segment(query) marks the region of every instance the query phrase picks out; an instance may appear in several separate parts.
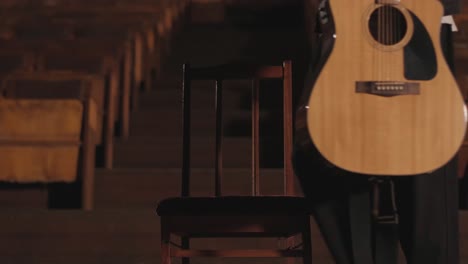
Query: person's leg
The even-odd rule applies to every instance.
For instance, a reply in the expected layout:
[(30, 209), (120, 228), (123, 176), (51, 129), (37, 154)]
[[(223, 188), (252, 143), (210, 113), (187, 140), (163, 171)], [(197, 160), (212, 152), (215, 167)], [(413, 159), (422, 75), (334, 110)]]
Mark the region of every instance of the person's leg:
[(430, 174), (417, 176), (407, 179), (405, 184), (399, 182), (398, 201), (398, 206), (400, 213), (400, 236), (401, 244), (409, 264), (417, 264), (421, 263), (434, 264), (455, 264), (459, 262), (458, 249), (458, 203), (456, 167), (454, 160), (442, 168)]
[[(312, 152), (305, 153), (297, 149), (294, 153), (293, 161), (296, 174), (305, 197), (309, 198), (314, 218), (327, 245), (334, 259), (337, 264), (353, 264), (353, 246), (352, 241), (359, 241), (362, 243), (358, 246), (371, 245), (369, 234), (357, 233), (351, 240), (350, 217), (350, 210), (358, 210), (355, 215), (362, 215), (366, 217), (370, 216), (370, 211), (360, 207), (350, 208), (350, 198), (368, 191), (367, 177), (348, 174), (329, 166), (319, 157)], [(364, 259), (371, 259), (372, 255), (372, 248), (369, 246), (364, 250), (368, 255)], [(369, 264), (367, 263), (358, 263), (361, 264)]]
[(401, 246), (406, 259), (408, 260), (412, 253), (413, 249), (412, 238), (413, 240), (414, 222), (414, 198), (413, 200), (414, 191), (413, 184), (414, 176), (409, 176), (407, 177), (403, 177), (395, 178), (395, 194), (397, 207), (398, 217), (399, 215), (398, 233)]
[(326, 201), (315, 206), (314, 211), (314, 218), (321, 232), (322, 236), (337, 264), (349, 264), (353, 263), (352, 261), (351, 244), (349, 236), (349, 227), (347, 212), (347, 200), (339, 197), (338, 199)]

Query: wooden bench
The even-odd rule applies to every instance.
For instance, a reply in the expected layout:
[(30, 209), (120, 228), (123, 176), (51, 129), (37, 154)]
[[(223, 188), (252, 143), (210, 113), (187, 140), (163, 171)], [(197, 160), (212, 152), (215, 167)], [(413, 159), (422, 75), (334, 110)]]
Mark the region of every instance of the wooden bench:
[(103, 102), (104, 120), (102, 137), (103, 145), (103, 164), (105, 168), (109, 169), (113, 168), (113, 160), (114, 138), (115, 125), (118, 120), (119, 84), (119, 66), (112, 56), (105, 57), (98, 54), (93, 54), (86, 52), (73, 54), (76, 56), (71, 56), (68, 51), (47, 50), (37, 55), (36, 66), (38, 71), (67, 71), (75, 73), (82, 73), (93, 74), (97, 78), (102, 79), (101, 83), (105, 86), (103, 88), (105, 97)]
[(139, 94), (141, 87), (151, 87), (151, 72), (157, 67), (153, 61), (156, 52), (154, 41), (155, 37), (154, 32), (149, 25), (146, 25), (144, 21), (128, 19), (123, 19), (116, 23), (110, 20), (116, 20), (112, 18), (103, 17), (83, 20), (80, 18), (73, 17), (65, 21), (56, 22), (65, 24), (72, 29), (75, 39), (94, 39), (98, 40), (104, 38), (113, 38), (124, 42), (128, 41), (131, 48), (131, 68), (132, 76), (131, 87), (132, 109), (137, 110)]
[[(41, 1), (32, 3), (20, 5), (15, 8), (11, 8), (8, 17), (15, 16), (20, 20), (33, 20), (30, 24), (34, 24), (47, 18), (48, 21), (53, 20), (72, 20), (82, 25), (84, 21), (89, 20), (89, 24), (96, 23), (96, 20), (105, 21), (106, 26), (110, 26), (118, 24), (119, 28), (123, 30), (122, 22), (145, 23), (154, 27), (149, 29), (143, 28), (143, 41), (149, 52), (145, 53), (145, 58), (151, 58), (148, 63), (155, 62), (151, 67), (144, 67), (146, 77), (145, 83), (147, 88), (151, 87), (152, 71), (158, 73), (161, 59), (160, 53), (155, 51), (154, 46), (156, 36), (159, 42), (166, 42), (160, 45), (161, 50), (168, 50), (170, 40), (166, 39), (173, 26), (182, 15), (188, 5), (188, 1), (184, 0), (158, 1), (132, 1), (118, 0), (116, 1), (107, 1), (104, 3), (79, 3), (75, 1), (57, 1), (49, 2), (45, 1), (41, 6)], [(141, 56), (136, 56), (137, 63), (136, 67), (136, 79), (142, 79), (141, 66)], [(47, 34), (54, 35), (48, 31), (56, 26), (48, 26), (42, 28), (47, 29)], [(136, 105), (138, 93), (135, 93), (133, 104)], [(31, 13), (40, 17), (40, 19), (31, 18)], [(68, 31), (60, 34), (69, 35)], [(32, 30), (37, 33), (41, 30)], [(154, 56), (146, 56), (149, 54), (154, 54)]]
[(4, 91), (7, 91), (10, 96), (21, 96), (23, 92), (30, 96), (37, 99), (44, 98), (51, 98), (60, 97), (62, 93), (67, 94), (67, 89), (76, 90), (76, 87), (82, 86), (89, 90), (89, 96), (92, 101), (93, 110), (95, 113), (95, 117), (93, 129), (94, 133), (93, 137), (96, 144), (101, 144), (103, 132), (104, 100), (105, 91), (104, 90), (104, 80), (98, 76), (90, 74), (64, 71), (49, 71), (45, 72), (15, 72), (3, 77), (3, 83), (5, 83)]
[(2, 158), (0, 162), (2, 169), (0, 173), (0, 181), (16, 183), (33, 183), (80, 182), (82, 186), (82, 209), (91, 210), (93, 205), (95, 139), (99, 129), (99, 117), (93, 84), (87, 77), (79, 78), (62, 75), (40, 75), (27, 73), (23, 74), (18, 73), (3, 80), (0, 90), (0, 123), (5, 124), (0, 131), (0, 151)]
[[(108, 17), (115, 22), (132, 17), (152, 21), (153, 25), (157, 26), (159, 35), (163, 36), (171, 31), (173, 27), (182, 16), (189, 3), (185, 0), (181, 1), (172, 0), (170, 1), (118, 1), (106, 2), (105, 4), (92, 2), (88, 4), (84, 3), (78, 3), (74, 0), (69, 3), (60, 0), (56, 5), (50, 5), (43, 8), (31, 10), (31, 8), (21, 8), (11, 9), (9, 15), (22, 15), (26, 18), (30, 16), (32, 12), (38, 15), (65, 19), (79, 17), (91, 19), (95, 17)], [(116, 17), (120, 19), (115, 20)]]
[[(33, 161), (35, 166), (42, 169), (42, 174), (13, 165), (8, 176), (0, 176), (0, 180), (19, 182), (64, 182), (83, 181), (83, 208), (92, 209), (93, 170), (95, 145), (111, 139), (109, 132), (118, 118), (122, 125), (122, 135), (128, 136), (130, 96), (135, 106), (140, 82), (144, 82), (148, 88), (152, 72), (157, 71), (164, 51), (169, 48), (170, 35), (187, 5), (188, 1), (155, 1), (162, 4), (156, 6), (154, 1), (137, 0), (133, 1), (117, 0), (97, 8), (95, 3), (88, 7), (81, 3), (73, 8), (65, 7), (66, 1), (56, 1), (59, 5), (52, 5), (39, 1), (18, 0), (16, 5), (1, 2), (0, 4), (9, 8), (0, 7), (0, 50), (33, 55), (31, 60), (15, 65), (22, 68), (32, 67), (35, 73), (11, 73), (2, 79), (1, 99), (5, 106), (8, 119), (18, 123), (18, 127), (9, 124), (3, 142), (10, 156), (22, 164)], [(30, 127), (21, 126), (25, 112), (29, 113), (38, 120), (47, 119), (43, 132), (40, 128), (41, 121), (32, 122)], [(70, 131), (61, 129), (60, 125), (67, 121), (71, 122)], [(25, 151), (23, 155), (14, 155), (11, 149)], [(38, 157), (48, 157), (54, 162), (48, 163)], [(107, 86), (103, 85), (107, 78), (111, 83)], [(118, 107), (115, 98), (121, 95)], [(115, 112), (117, 108), (122, 109), (118, 116)], [(117, 90), (115, 81), (120, 81)], [(34, 20), (35, 16), (44, 19)], [(58, 152), (63, 147), (63, 153)], [(111, 162), (107, 161), (107, 167)]]
[[(93, 56), (112, 57), (117, 61), (117, 67), (119, 78), (118, 84), (119, 88), (117, 94), (120, 95), (119, 101), (115, 103), (119, 109), (119, 114), (120, 130), (122, 138), (128, 138), (129, 133), (130, 105), (131, 81), (131, 55), (128, 49), (123, 48), (111, 39), (98, 41), (92, 40), (64, 40), (51, 42), (47, 40), (27, 41), (29, 42), (15, 40), (7, 41), (0, 41), (0, 50), (21, 50), (31, 52), (38, 57), (43, 53), (52, 53), (54, 52), (64, 54), (80, 54), (83, 56)], [(111, 100), (112, 95), (107, 94), (106, 99)]]
[[(154, 47), (152, 50), (148, 47), (155, 46), (153, 41), (145, 41), (139, 31), (140, 21), (123, 21), (118, 23), (114, 23), (100, 18), (82, 24), (80, 19), (64, 22), (58, 25), (57, 22), (53, 23), (53, 30), (49, 29), (50, 21), (45, 25), (35, 25), (31, 24), (23, 25), (20, 31), (16, 33), (17, 28), (13, 28), (9, 38), (18, 38), (27, 41), (48, 41), (52, 39), (70, 39), (94, 41), (113, 41), (127, 49), (126, 63), (130, 64), (127, 69), (131, 70), (130, 96), (132, 100), (133, 109), (137, 109), (139, 90), (145, 81), (147, 88), (151, 86), (152, 73), (155, 66), (147, 61), (145, 62), (143, 58), (154, 58)], [(125, 138), (128, 137), (128, 126), (125, 125), (123, 134)], [(95, 45), (91, 45), (91, 50), (95, 48)], [(39, 45), (43, 47), (49, 45)], [(130, 27), (134, 27), (133, 31)], [(127, 107), (122, 108), (127, 110)], [(128, 122), (123, 123), (128, 125)]]
[[(170, 45), (173, 28), (177, 21), (177, 16), (172, 14), (179, 12), (178, 9), (171, 9), (159, 7), (133, 6), (124, 6), (120, 5), (117, 7), (110, 8), (97, 6), (91, 7), (79, 7), (69, 8), (62, 10), (48, 11), (48, 15), (54, 17), (55, 20), (79, 20), (81, 24), (87, 20), (87, 23), (104, 23), (108, 25), (119, 25), (120, 28), (124, 28), (122, 23), (133, 23), (135, 25), (140, 23), (140, 31), (141, 35), (136, 36), (142, 38), (144, 48), (148, 49), (147, 54), (155, 54), (145, 58), (151, 58), (154, 63), (153, 67), (157, 72), (161, 72), (158, 66), (160, 66), (164, 55), (169, 53), (170, 49)], [(151, 84), (145, 87), (151, 87)], [(116, 17), (120, 18), (116, 21)]]
[(157, 19), (146, 13), (141, 14), (133, 12), (131, 16), (127, 15), (124, 16), (116, 22), (114, 16), (109, 14), (102, 16), (97, 15), (91, 18), (87, 17), (81, 17), (75, 14), (71, 14), (65, 18), (55, 19), (56, 22), (70, 25), (72, 23), (76, 33), (76, 38), (89, 38), (95, 35), (99, 35), (103, 36), (114, 32), (130, 32), (134, 49), (135, 87), (144, 86), (147, 91), (152, 87), (152, 75), (159, 73), (166, 42), (163, 35), (157, 31), (157, 27), (153, 24), (157, 23)]
[(17, 71), (33, 71), (35, 67), (35, 58), (34, 53), (21, 50), (4, 50), (0, 49), (0, 77), (10, 73)]

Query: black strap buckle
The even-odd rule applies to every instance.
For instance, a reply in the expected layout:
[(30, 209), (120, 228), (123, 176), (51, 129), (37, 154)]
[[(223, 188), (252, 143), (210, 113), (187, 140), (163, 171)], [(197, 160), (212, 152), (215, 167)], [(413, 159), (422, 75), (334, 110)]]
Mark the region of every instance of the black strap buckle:
[(389, 177), (373, 177), (369, 179), (372, 185), (372, 213), (374, 220), (377, 224), (399, 224), (399, 217), (397, 208), (396, 203), (395, 192), (395, 188), (393, 180)]

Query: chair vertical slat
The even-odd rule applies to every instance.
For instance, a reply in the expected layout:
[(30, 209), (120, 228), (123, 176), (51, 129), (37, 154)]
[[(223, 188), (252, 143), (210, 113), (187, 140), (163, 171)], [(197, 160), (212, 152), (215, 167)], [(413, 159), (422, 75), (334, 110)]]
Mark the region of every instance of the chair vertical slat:
[[(183, 65), (183, 93), (182, 97), (183, 111), (183, 153), (182, 176), (182, 197), (190, 197), (190, 187), (191, 165), (191, 159), (190, 161), (191, 153), (191, 98), (191, 68), (189, 63)], [(185, 236), (181, 238), (181, 245), (183, 249), (188, 249), (190, 246), (190, 238)], [(190, 259), (188, 258), (182, 258), (182, 264), (190, 264)]]
[(182, 101), (183, 113), (183, 146), (182, 177), (181, 196), (186, 197), (190, 196), (190, 164), (191, 140), (190, 136), (191, 132), (191, 93), (190, 70), (190, 64), (184, 64), (183, 67)]
[[(284, 137), (283, 135), (284, 155), (284, 194), (287, 195), (295, 195), (294, 184), (294, 177), (291, 158), (292, 152), (292, 144), (293, 140), (292, 135), (292, 82), (291, 61), (284, 61), (283, 64), (283, 129)], [(304, 252), (308, 254), (304, 254), (303, 263), (310, 263), (311, 260), (307, 256), (311, 253), (307, 251), (310, 247), (310, 240), (302, 233)], [(287, 248), (294, 246), (297, 242), (294, 236), (286, 239), (285, 242)], [(294, 259), (289, 258), (284, 262), (287, 264), (295, 263)]]
[(292, 162), (291, 156), (292, 154), (292, 144), (293, 140), (292, 131), (293, 127), (292, 120), (292, 76), (291, 61), (285, 61), (283, 64), (283, 111), (284, 119), (283, 117), (284, 127), (284, 174), (284, 191), (286, 195), (295, 195), (294, 184), (294, 178)]
[(252, 82), (252, 126), (252, 195), (256, 196), (260, 195), (260, 183), (259, 172), (260, 168), (259, 149), (259, 122), (260, 118), (259, 113), (259, 80), (255, 78)]
[(223, 104), (222, 95), (223, 93), (222, 80), (216, 80), (215, 110), (216, 112), (216, 140), (215, 145), (216, 149), (215, 156), (215, 196), (221, 196), (222, 194), (221, 185), (222, 187), (223, 161), (222, 143), (223, 135), (223, 118), (222, 114), (223, 110)]

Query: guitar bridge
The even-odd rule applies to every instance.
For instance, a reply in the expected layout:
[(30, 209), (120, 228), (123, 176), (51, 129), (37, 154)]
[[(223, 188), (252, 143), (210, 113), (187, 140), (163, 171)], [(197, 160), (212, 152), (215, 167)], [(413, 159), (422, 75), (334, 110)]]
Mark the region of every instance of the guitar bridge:
[(397, 82), (366, 81), (364, 82), (356, 82), (356, 93), (364, 93), (381, 96), (386, 96), (411, 95), (416, 95), (420, 93), (420, 87), (419, 83)]

